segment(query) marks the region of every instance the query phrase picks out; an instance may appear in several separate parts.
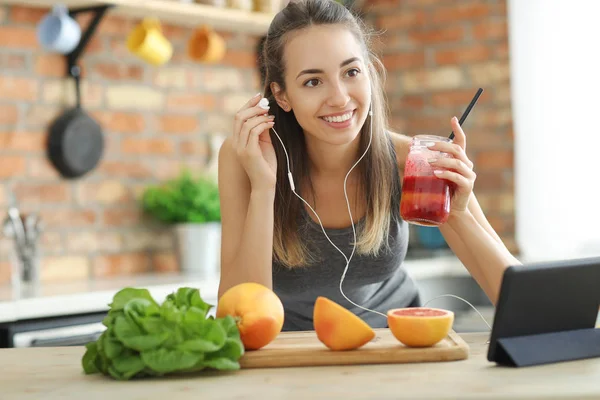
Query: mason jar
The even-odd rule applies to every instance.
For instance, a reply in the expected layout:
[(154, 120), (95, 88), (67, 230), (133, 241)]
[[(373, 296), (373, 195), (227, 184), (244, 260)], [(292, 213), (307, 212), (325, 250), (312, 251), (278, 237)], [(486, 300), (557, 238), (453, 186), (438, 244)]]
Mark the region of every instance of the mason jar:
[(406, 221), (415, 225), (430, 226), (438, 226), (444, 224), (448, 219), (450, 212), (450, 205), (455, 186), (453, 182), (440, 178), (434, 174), (434, 169), (441, 169), (430, 164), (429, 159), (445, 157), (451, 157), (448, 153), (432, 150), (426, 144), (440, 142), (452, 142), (450, 138), (432, 135), (415, 135), (412, 140), (409, 153), (406, 160), (402, 188), (400, 207), (401, 217)]

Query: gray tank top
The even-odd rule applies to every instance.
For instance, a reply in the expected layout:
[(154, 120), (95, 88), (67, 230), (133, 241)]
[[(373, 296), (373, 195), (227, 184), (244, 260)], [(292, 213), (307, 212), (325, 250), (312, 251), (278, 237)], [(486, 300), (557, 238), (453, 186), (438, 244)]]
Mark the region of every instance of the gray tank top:
[[(290, 268), (273, 261), (273, 289), (282, 301), (285, 311), (283, 331), (314, 330), (312, 317), (314, 304), (318, 296), (323, 296), (343, 306), (359, 316), (373, 328), (387, 327), (387, 319), (380, 315), (358, 308), (344, 298), (340, 292), (339, 285), (346, 263), (339, 251), (334, 248), (324, 235), (320, 225), (312, 219), (303, 206), (299, 224), (302, 239), (306, 241), (308, 249), (323, 261), (303, 267)], [(362, 306), (385, 314), (389, 309), (417, 305), (418, 301), (418, 289), (401, 264), (405, 257), (408, 244), (408, 224), (399, 218), (391, 218), (389, 237), (390, 252), (384, 250), (376, 257), (359, 255), (356, 251), (351, 260), (342, 287), (345, 295), (354, 302)], [(349, 258), (352, 251), (353, 234), (352, 226), (339, 229), (325, 229), (332, 242)], [(358, 235), (358, 229), (364, 222), (363, 218), (354, 225)]]

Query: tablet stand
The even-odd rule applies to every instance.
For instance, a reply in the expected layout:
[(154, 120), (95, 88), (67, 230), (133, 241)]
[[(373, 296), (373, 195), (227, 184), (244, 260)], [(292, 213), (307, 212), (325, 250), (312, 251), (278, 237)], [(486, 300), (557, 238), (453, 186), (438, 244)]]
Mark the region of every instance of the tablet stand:
[(501, 338), (497, 339), (498, 345), (496, 359), (497, 364), (519, 367), (598, 357), (600, 357), (600, 329), (592, 328), (581, 329)]

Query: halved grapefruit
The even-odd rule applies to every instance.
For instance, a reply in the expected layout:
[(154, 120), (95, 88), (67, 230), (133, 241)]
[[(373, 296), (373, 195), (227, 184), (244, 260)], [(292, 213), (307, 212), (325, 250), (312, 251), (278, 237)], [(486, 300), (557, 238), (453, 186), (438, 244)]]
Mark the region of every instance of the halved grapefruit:
[(396, 339), (405, 345), (411, 347), (429, 347), (435, 345), (447, 336), (452, 327), (454, 320), (454, 313), (448, 310), (435, 308), (417, 307), (392, 309), (387, 312), (388, 322), (389, 327)]
[(331, 350), (350, 350), (359, 348), (367, 343), (375, 337), (375, 332), (367, 323), (350, 311), (335, 302), (324, 297), (318, 297), (315, 304), (313, 314), (313, 323), (318, 339)]

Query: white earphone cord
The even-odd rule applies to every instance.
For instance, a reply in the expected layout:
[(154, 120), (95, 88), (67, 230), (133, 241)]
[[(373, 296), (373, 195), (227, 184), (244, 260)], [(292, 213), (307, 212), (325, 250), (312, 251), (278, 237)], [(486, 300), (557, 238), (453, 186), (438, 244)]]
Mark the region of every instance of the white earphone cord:
[[(348, 177), (351, 172), (366, 154), (370, 147), (372, 139), (373, 121), (371, 108), (369, 109), (370, 127), (370, 132), (369, 141), (367, 147), (362, 155), (350, 169), (346, 175), (344, 182), (344, 193), (347, 204), (354, 238), (353, 249), (350, 257), (347, 257), (331, 240), (325, 231), (324, 227), (320, 218), (316, 212), (309, 203), (297, 194), (290, 167), (290, 161), (289, 156), (281, 138), (274, 128), (271, 128), (279, 140), (285, 153), (287, 163), (288, 177), (291, 186), (292, 192), (310, 208), (317, 218), (324, 234), (327, 239), (335, 249), (337, 249), (346, 261), (346, 265), (340, 280), (339, 288), (340, 292), (345, 299), (355, 306), (367, 311), (380, 315), (387, 318), (387, 315), (378, 311), (369, 309), (358, 304), (349, 299), (344, 293), (342, 288), (343, 282), (356, 248), (356, 233), (354, 223), (348, 198), (346, 185)], [(473, 308), (486, 324), (491, 331), (491, 328), (489, 324), (477, 309), (470, 303), (466, 300), (458, 296), (449, 294), (438, 296), (426, 302), (423, 306), (438, 298), (447, 296), (457, 298), (463, 301)]]

